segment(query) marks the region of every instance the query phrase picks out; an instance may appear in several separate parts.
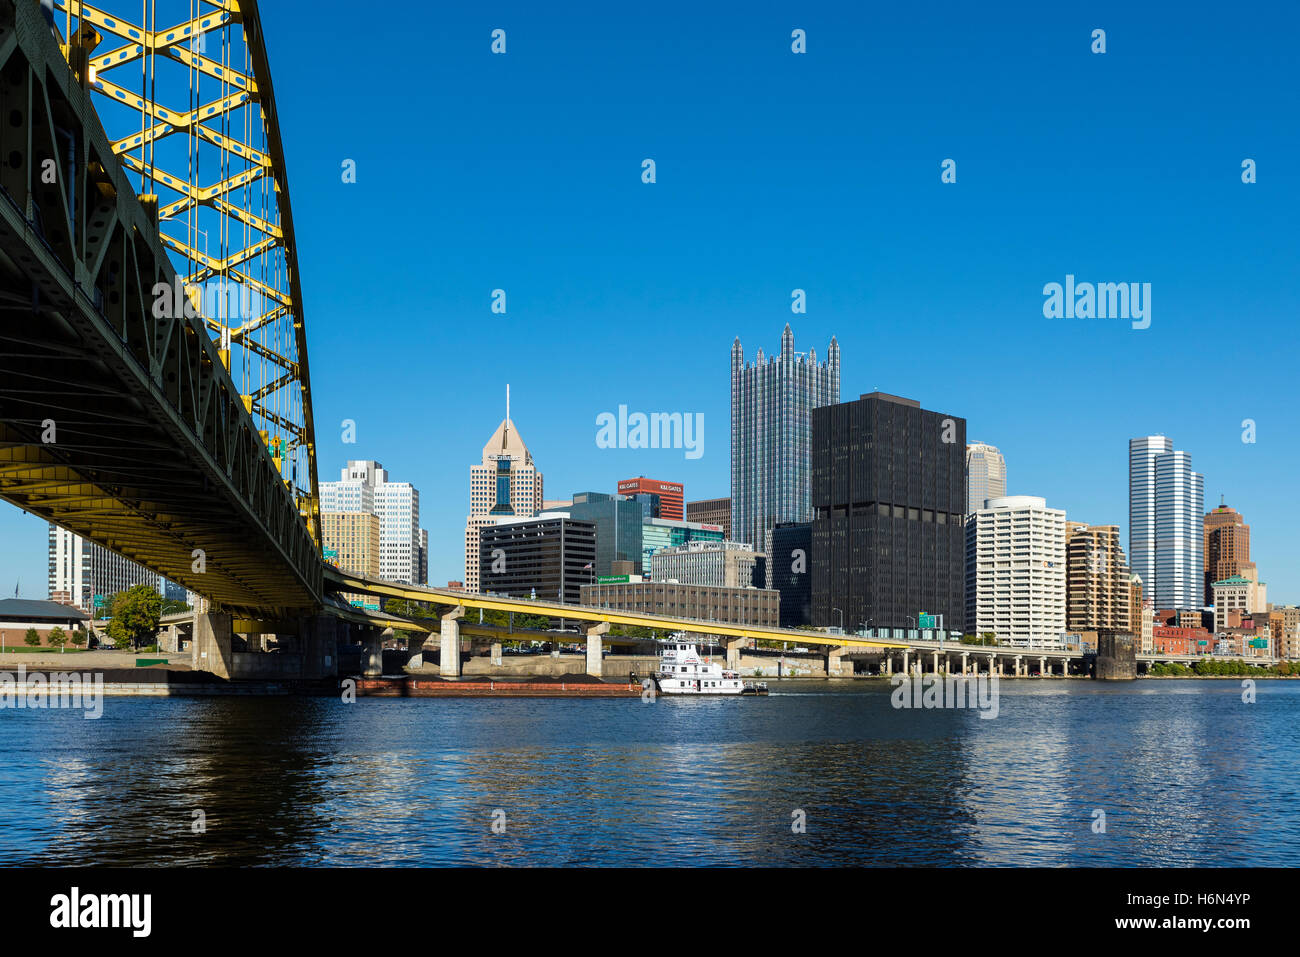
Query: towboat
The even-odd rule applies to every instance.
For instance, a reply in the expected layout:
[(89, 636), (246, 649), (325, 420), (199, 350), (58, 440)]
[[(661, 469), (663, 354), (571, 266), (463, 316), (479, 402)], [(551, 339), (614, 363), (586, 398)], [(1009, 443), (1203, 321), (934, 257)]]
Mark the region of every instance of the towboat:
[(746, 685), (737, 672), (727, 670), (709, 657), (701, 657), (695, 643), (675, 635), (662, 652), (656, 682), (658, 692), (665, 694), (721, 695), (737, 695), (746, 693)]

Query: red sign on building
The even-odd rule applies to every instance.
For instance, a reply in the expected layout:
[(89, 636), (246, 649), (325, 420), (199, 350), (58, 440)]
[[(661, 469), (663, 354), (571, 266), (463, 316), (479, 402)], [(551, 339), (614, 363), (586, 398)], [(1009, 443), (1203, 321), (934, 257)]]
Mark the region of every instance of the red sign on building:
[(642, 493), (658, 495), (660, 499), (661, 518), (672, 520), (684, 520), (684, 484), (648, 479), (643, 476), (637, 478), (618, 481), (617, 492), (622, 495), (631, 495)]

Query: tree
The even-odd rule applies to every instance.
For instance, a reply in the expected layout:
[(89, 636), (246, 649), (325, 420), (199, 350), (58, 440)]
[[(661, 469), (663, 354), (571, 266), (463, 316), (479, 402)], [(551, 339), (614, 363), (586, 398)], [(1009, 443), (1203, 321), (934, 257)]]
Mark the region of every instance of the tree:
[[(388, 598), (383, 605), (384, 611), (395, 616), (416, 619), (433, 617), (433, 610), (431, 605), (421, 602), (398, 598)], [(394, 628), (394, 639), (400, 641), (406, 641), (419, 632), (400, 628)]]
[(55, 626), (47, 636), (47, 640), (50, 646), (60, 648), (65, 644), (67, 637), (65, 633), (61, 627)]
[(85, 630), (78, 628), (71, 633), (70, 640), (73, 645), (79, 647), (87, 643), (87, 634)]
[(108, 636), (119, 650), (137, 647), (156, 634), (161, 613), (162, 599), (155, 589), (147, 585), (136, 585), (125, 591), (114, 595), (110, 604), (111, 619), (107, 629)]
[(633, 638), (650, 639), (657, 637), (657, 632), (653, 628), (641, 626), (631, 626), (623, 625), (611, 627), (610, 634)]
[(35, 647), (40, 644), (40, 636), (35, 628), (28, 628), (25, 634), (25, 643), (30, 646)]

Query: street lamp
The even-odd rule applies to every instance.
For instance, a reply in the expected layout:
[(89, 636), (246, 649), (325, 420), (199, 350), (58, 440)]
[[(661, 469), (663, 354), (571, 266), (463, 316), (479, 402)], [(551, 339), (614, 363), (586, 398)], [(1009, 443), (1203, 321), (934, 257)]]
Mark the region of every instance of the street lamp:
[(832, 607), (831, 611), (839, 613), (839, 628), (841, 633), (843, 633), (843, 613), (842, 609)]

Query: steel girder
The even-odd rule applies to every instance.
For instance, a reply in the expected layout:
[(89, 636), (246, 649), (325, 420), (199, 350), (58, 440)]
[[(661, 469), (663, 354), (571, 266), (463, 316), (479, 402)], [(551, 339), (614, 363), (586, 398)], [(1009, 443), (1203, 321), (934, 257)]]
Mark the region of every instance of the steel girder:
[(55, 0), (54, 24), (74, 71), (83, 69), (115, 154), (145, 195), (156, 195), (163, 242), (186, 282), (202, 293), (204, 318), (222, 359), (295, 496), (313, 539), (320, 545), (316, 455), (305, 328), (287, 176), (269, 67), (256, 0)]
[(260, 616), (292, 616), (321, 603), (322, 571), (317, 545), (202, 317), (180, 308), (158, 311), (157, 284), (176, 288), (178, 279), (155, 222), (152, 204), (139, 198), (98, 119), (84, 77), (68, 67), (53, 30), (31, 0), (0, 0), (0, 497), (155, 570), (234, 612)]

